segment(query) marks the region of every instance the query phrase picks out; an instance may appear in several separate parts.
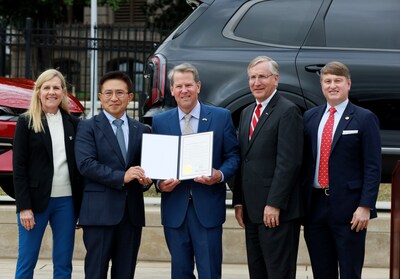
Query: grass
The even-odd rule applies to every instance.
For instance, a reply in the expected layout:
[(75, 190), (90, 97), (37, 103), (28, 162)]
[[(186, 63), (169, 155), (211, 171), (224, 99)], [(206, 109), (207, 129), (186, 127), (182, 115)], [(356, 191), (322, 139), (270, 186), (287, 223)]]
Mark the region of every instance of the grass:
[(391, 201), (391, 183), (382, 183), (380, 186), (378, 197), (378, 201)]
[[(378, 201), (391, 201), (391, 184), (389, 183), (385, 184), (381, 184), (378, 196)], [(144, 196), (147, 197), (159, 197), (160, 195), (161, 194), (157, 193), (154, 186), (152, 186), (149, 190), (144, 193)], [(0, 195), (6, 195), (4, 191), (0, 188)]]

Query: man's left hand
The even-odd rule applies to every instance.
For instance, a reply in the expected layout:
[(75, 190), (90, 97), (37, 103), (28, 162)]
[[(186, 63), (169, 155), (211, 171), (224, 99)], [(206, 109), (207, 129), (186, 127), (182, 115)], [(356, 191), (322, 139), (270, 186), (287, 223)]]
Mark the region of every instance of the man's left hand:
[(220, 183), (222, 179), (222, 175), (221, 172), (213, 168), (212, 171), (212, 176), (205, 176), (197, 177), (193, 180), (196, 182), (208, 185), (214, 185), (212, 184)]
[(356, 209), (357, 210), (353, 213), (353, 217), (351, 221), (351, 230), (356, 230), (356, 232), (358, 232), (364, 229), (367, 229), (370, 217), (370, 208), (366, 207), (361, 207), (361, 206)]

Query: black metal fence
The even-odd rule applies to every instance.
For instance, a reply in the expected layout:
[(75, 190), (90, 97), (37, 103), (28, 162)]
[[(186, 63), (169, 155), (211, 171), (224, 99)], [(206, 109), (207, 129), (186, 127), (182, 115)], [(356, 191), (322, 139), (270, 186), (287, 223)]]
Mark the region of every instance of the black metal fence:
[(129, 26), (98, 26), (95, 30), (98, 39), (91, 39), (91, 29), (89, 25), (69, 25), (33, 26), (31, 19), (26, 19), (25, 26), (6, 25), (0, 21), (0, 76), (21, 77), (32, 79), (36, 79), (40, 73), (49, 68), (57, 68), (64, 74), (69, 86), (68, 90), (80, 99), (85, 106), (89, 108), (90, 98), (91, 76), (91, 56), (93, 50), (97, 50), (97, 80), (106, 72), (113, 70), (121, 70), (127, 72), (131, 77), (134, 83), (135, 99), (132, 103), (134, 113), (134, 117), (140, 118), (140, 110), (137, 109), (139, 97), (143, 95), (144, 78), (143, 73), (146, 60), (157, 44), (163, 40), (166, 35), (165, 30), (153, 30)]

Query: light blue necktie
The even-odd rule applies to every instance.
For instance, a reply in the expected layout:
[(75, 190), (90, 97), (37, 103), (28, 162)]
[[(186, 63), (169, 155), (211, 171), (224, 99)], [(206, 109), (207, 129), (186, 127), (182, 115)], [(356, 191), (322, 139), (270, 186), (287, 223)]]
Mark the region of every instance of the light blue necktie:
[(113, 124), (117, 127), (116, 134), (117, 139), (123, 156), (125, 163), (126, 161), (126, 149), (124, 135), (122, 128), (123, 123), (124, 121), (120, 119), (115, 119), (114, 121), (113, 119)]

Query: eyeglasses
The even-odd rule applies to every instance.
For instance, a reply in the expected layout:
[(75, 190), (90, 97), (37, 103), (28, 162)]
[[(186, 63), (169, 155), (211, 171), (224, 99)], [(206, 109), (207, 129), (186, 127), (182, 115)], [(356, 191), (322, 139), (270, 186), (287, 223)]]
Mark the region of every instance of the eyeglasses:
[(111, 98), (114, 94), (114, 92), (117, 98), (121, 98), (125, 96), (126, 94), (130, 94), (128, 92), (121, 90), (108, 90), (100, 93), (103, 95), (104, 95), (104, 97), (108, 99), (109, 98)]
[(263, 76), (265, 75), (251, 76), (249, 77), (249, 81), (253, 83), (254, 82), (255, 82), (258, 78), (259, 82), (263, 82), (267, 80), (270, 77), (274, 75), (275, 74), (269, 74), (271, 75)]

